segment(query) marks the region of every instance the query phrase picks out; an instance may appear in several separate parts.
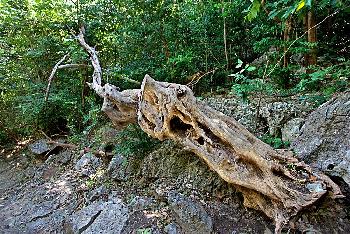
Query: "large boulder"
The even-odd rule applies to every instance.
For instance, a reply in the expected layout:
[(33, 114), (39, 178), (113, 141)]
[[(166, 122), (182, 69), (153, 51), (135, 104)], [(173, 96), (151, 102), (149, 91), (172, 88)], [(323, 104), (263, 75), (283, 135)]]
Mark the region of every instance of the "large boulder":
[(223, 192), (223, 190), (228, 196), (235, 192), (232, 186), (228, 186), (226, 182), (221, 179), (216, 173), (209, 169), (207, 165), (192, 153), (187, 151), (182, 147), (171, 142), (165, 142), (160, 145), (160, 147), (145, 157), (141, 166), (141, 173), (144, 178), (149, 181), (159, 181), (159, 183), (166, 181), (166, 187), (173, 187), (182, 192), (189, 190), (194, 191), (200, 191), (204, 193), (209, 193), (214, 194)]
[(296, 118), (289, 120), (283, 127), (281, 130), (282, 141), (287, 142), (291, 142), (295, 140), (300, 134), (300, 130), (305, 120), (302, 118)]
[(112, 158), (108, 166), (107, 171), (112, 179), (122, 181), (126, 181), (128, 178), (127, 163), (127, 159), (123, 156), (120, 154), (115, 154)]
[(256, 97), (251, 97), (248, 102), (233, 96), (231, 97), (208, 97), (203, 100), (206, 104), (219, 111), (235, 119), (248, 129), (248, 130), (257, 135), (264, 135), (268, 129), (269, 134), (276, 137), (283, 137), (283, 132), (286, 141), (290, 141), (294, 139), (295, 135), (299, 133), (299, 129), (300, 121), (308, 115), (313, 108), (312, 103), (308, 102), (307, 98), (295, 97), (287, 97), (275, 98), (264, 97), (263, 99)]
[(198, 202), (191, 199), (180, 194), (175, 192), (171, 192), (168, 197), (168, 201), (175, 215), (177, 221), (180, 225), (182, 229), (185, 233), (191, 234), (200, 233), (204, 234), (208, 234), (212, 233), (213, 227), (212, 219), (208, 214), (202, 205)]
[(73, 233), (84, 233), (86, 234), (91, 233), (96, 233), (117, 234), (121, 233), (127, 220), (129, 215), (128, 210), (125, 204), (119, 199), (114, 198), (106, 202), (96, 202), (89, 205), (78, 211), (73, 214), (71, 220), (73, 227)]
[(81, 157), (75, 165), (75, 170), (79, 172), (81, 175), (85, 176), (89, 176), (93, 175), (102, 164), (102, 161), (94, 155), (91, 153), (86, 153)]
[(223, 113), (228, 116), (232, 117), (243, 125), (249, 130), (254, 132), (256, 127), (256, 120), (255, 116), (256, 110), (256, 105), (252, 102), (246, 102), (241, 99), (232, 97), (233, 98), (221, 97), (208, 97), (203, 100), (206, 104), (215, 109)]
[(262, 107), (260, 111), (261, 116), (267, 120), (270, 135), (275, 136), (279, 136), (281, 130), (286, 122), (291, 119), (291, 117), (296, 115), (295, 113), (297, 112), (296, 107), (294, 104), (286, 102), (273, 102), (263, 106)]
[(34, 154), (39, 155), (46, 153), (54, 149), (56, 147), (53, 145), (48, 144), (48, 140), (44, 139), (39, 139), (41, 140), (38, 140), (28, 146), (29, 150)]
[(346, 183), (350, 185), (350, 92), (346, 92), (334, 98), (320, 106), (320, 107), (310, 114), (302, 128), (299, 137), (292, 143), (292, 147), (297, 155), (303, 160), (327, 173), (332, 176), (342, 177)]

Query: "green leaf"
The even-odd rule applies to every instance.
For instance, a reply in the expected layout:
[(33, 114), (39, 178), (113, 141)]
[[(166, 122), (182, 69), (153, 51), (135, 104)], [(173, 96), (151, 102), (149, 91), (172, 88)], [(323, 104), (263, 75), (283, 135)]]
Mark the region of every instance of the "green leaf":
[(242, 67), (243, 63), (243, 61), (239, 59), (238, 58), (236, 68), (238, 68)]
[(249, 11), (245, 18), (249, 21), (253, 20), (255, 17), (256, 19), (256, 17), (260, 10), (261, 4), (259, 0), (253, 0), (251, 5), (249, 9)]
[(305, 5), (305, 0), (301, 0), (298, 5), (296, 10), (297, 12), (302, 9)]
[(254, 66), (249, 66), (247, 69), (247, 71), (251, 72), (252, 71), (256, 70), (256, 67)]

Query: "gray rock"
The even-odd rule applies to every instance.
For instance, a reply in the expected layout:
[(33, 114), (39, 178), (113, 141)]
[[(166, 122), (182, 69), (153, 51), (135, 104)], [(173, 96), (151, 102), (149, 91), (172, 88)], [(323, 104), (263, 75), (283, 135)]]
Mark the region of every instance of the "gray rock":
[(56, 211), (54, 213), (39, 217), (31, 222), (28, 223), (25, 229), (26, 229), (25, 233), (63, 233), (63, 229), (62, 228), (64, 224), (66, 216), (66, 214), (62, 211)]
[(127, 180), (127, 175), (126, 171), (127, 167), (127, 159), (123, 156), (119, 154), (115, 154), (117, 155), (114, 155), (110, 162), (108, 166), (107, 171), (113, 179), (123, 181)]
[(69, 150), (65, 150), (61, 152), (57, 155), (58, 161), (58, 162), (62, 164), (66, 164), (71, 160), (72, 156), (72, 152)]
[(170, 192), (168, 197), (168, 201), (173, 211), (174, 211), (177, 222), (181, 227), (184, 232), (189, 234), (202, 233), (202, 234), (211, 233), (213, 229), (213, 224), (211, 218), (203, 207), (199, 202), (193, 201), (189, 198), (175, 192)]
[(72, 226), (74, 232), (77, 233), (92, 234), (96, 233), (117, 234), (122, 233), (123, 227), (124, 227), (129, 216), (127, 208), (121, 200), (116, 198), (114, 198), (106, 202), (99, 202), (93, 203), (74, 213), (71, 218)]
[(268, 122), (269, 130), (270, 135), (274, 136), (278, 136), (284, 124), (285, 123), (294, 116), (296, 112), (295, 107), (293, 104), (285, 102), (274, 102), (266, 105), (261, 108), (260, 113), (267, 121)]
[(154, 202), (152, 198), (147, 197), (135, 196), (128, 205), (131, 210), (134, 211), (142, 210), (146, 209), (151, 206)]
[[(181, 192), (190, 190), (193, 191), (198, 191), (210, 193), (213, 193), (218, 190), (222, 190), (227, 184), (214, 172), (209, 169), (208, 166), (192, 153), (185, 150), (181, 147), (171, 142), (164, 142), (160, 147), (145, 157), (141, 166), (142, 176), (148, 180), (160, 180), (158, 181), (166, 180), (168, 189), (170, 184), (175, 186)], [(224, 191), (229, 197), (233, 192), (233, 186)], [(169, 190), (164, 188), (163, 192)]]
[(181, 233), (178, 226), (177, 227), (176, 223), (173, 223), (173, 222), (169, 224), (165, 227), (165, 232), (168, 234), (179, 234)]
[[(261, 135), (266, 133), (264, 130), (267, 126), (271, 135), (280, 137), (280, 133), (285, 123), (294, 118), (305, 118), (308, 113), (313, 109), (312, 104), (300, 98), (296, 97), (292, 98), (288, 97), (280, 98), (279, 102), (274, 98), (268, 98), (260, 99), (256, 97), (249, 100), (249, 102), (245, 102), (238, 98), (234, 97), (230, 98), (224, 97), (210, 97), (204, 99), (203, 102), (215, 109), (233, 118), (239, 122), (251, 132), (257, 135)], [(259, 112), (257, 117), (257, 108), (259, 105)]]
[(264, 234), (273, 234), (273, 233), (270, 229), (266, 227), (264, 231)]
[(226, 98), (210, 97), (203, 100), (206, 104), (215, 109), (223, 113), (228, 116), (232, 117), (243, 125), (249, 130), (254, 132), (254, 131), (256, 127), (256, 123), (255, 114), (256, 110), (255, 106), (251, 103), (245, 102), (239, 99), (235, 98)]
[(29, 213), (33, 213), (31, 215), (31, 220), (35, 220), (43, 217), (47, 217), (49, 214), (53, 213), (53, 212), (56, 208), (57, 210), (58, 204), (55, 204), (54, 201), (47, 201), (42, 203), (41, 203), (34, 206), (32, 211)]
[(298, 156), (303, 160), (312, 165), (333, 176), (342, 177), (346, 183), (350, 184), (350, 92), (346, 92), (335, 98), (334, 98), (320, 106), (320, 107), (310, 114), (302, 128), (300, 136), (292, 143), (292, 147)]
[(276, 47), (270, 47), (268, 52), (266, 52), (262, 55), (254, 60), (251, 64), (251, 65), (256, 66), (266, 66), (267, 61), (269, 60), (272, 55), (273, 57), (273, 55), (276, 51), (277, 50)]
[(98, 130), (95, 136), (99, 142), (100, 141), (103, 144), (114, 143), (116, 137), (118, 133), (118, 131), (114, 128), (110, 125), (112, 124), (108, 124), (104, 126), (103, 126), (99, 129)]
[(93, 202), (102, 198), (107, 198), (110, 191), (103, 185), (100, 186), (91, 191), (89, 191), (87, 196), (88, 198), (88, 202)]
[(47, 152), (53, 149), (55, 147), (49, 144), (48, 145), (48, 140), (44, 139), (41, 139), (28, 146), (30, 151), (35, 154), (39, 155)]
[(102, 162), (101, 161), (100, 159), (95, 156), (91, 153), (86, 153), (79, 159), (75, 166), (75, 168), (81, 175), (85, 176), (89, 176), (93, 174), (97, 171), (98, 167), (100, 167)]
[(49, 156), (45, 163), (50, 164), (61, 164), (65, 165), (66, 164), (70, 161), (72, 156), (72, 152), (69, 150), (65, 150), (57, 154), (53, 154)]
[(291, 142), (295, 140), (299, 135), (300, 134), (300, 130), (305, 120), (302, 118), (296, 118), (289, 120), (283, 127), (281, 131), (282, 135), (282, 140), (285, 142)]
[(308, 183), (306, 186), (306, 187), (310, 192), (314, 192), (318, 193), (320, 192), (324, 192), (325, 190), (322, 186), (322, 184), (318, 183)]
[(303, 64), (305, 60), (304, 55), (305, 54), (299, 53), (295, 53), (297, 54), (293, 54), (290, 58), (292, 63), (298, 64), (301, 65)]

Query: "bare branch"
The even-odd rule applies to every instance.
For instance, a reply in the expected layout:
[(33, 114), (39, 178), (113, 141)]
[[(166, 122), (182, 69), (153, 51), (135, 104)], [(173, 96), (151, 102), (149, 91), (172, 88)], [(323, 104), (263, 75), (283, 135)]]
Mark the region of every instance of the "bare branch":
[(49, 93), (52, 81), (57, 70), (59, 66), (68, 56), (68, 54), (67, 54), (63, 56), (62, 59), (57, 62), (54, 67), (52, 71), (48, 80), (48, 85), (46, 91), (45, 98), (45, 102), (49, 101), (48, 100)]
[(48, 141), (48, 144), (52, 144), (56, 146), (59, 146), (65, 148), (70, 148), (74, 149), (79, 148), (77, 145), (64, 143), (59, 142), (55, 141)]
[(141, 82), (138, 81), (127, 77), (125, 76), (120, 76), (122, 77), (118, 77), (128, 82), (133, 83), (139, 85), (141, 85)]
[(93, 80), (92, 84), (89, 84), (90, 87), (95, 90), (95, 91), (99, 96), (103, 97), (104, 95), (104, 91), (102, 86), (101, 85), (102, 75), (102, 71), (98, 57), (96, 50), (92, 47), (87, 44), (84, 37), (84, 35), (85, 29), (83, 25), (80, 29), (80, 32), (78, 36), (77, 35), (78, 40), (81, 45), (87, 52), (90, 56), (90, 59), (92, 63), (92, 65), (94, 69), (93, 76), (92, 75)]
[(89, 67), (91, 67), (91, 65), (83, 64), (65, 64), (63, 65), (59, 65), (57, 69), (61, 69), (72, 68)]

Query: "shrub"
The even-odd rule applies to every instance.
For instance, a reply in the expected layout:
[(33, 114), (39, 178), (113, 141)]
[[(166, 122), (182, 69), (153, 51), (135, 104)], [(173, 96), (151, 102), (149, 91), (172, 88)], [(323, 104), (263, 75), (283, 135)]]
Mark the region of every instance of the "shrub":
[(46, 133), (50, 135), (56, 134), (69, 131), (68, 130), (67, 123), (67, 110), (63, 107), (63, 103), (60, 101), (55, 100), (57, 101), (51, 101), (44, 104), (40, 110), (37, 116), (37, 124), (40, 129)]

